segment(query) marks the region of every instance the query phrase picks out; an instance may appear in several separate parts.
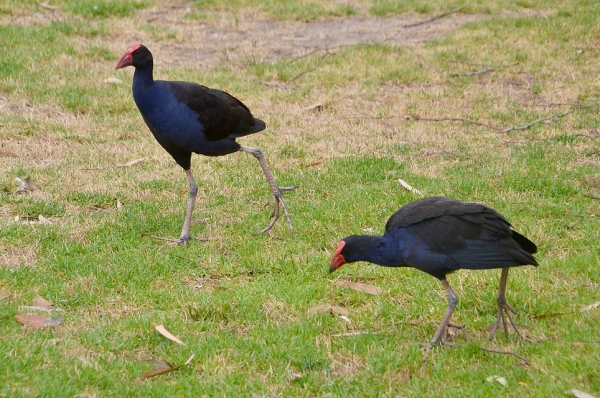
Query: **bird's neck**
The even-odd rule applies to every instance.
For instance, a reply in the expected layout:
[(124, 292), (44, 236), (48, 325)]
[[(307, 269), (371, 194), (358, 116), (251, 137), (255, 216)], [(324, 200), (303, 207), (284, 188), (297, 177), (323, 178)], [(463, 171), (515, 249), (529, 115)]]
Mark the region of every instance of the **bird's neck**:
[(152, 86), (154, 82), (153, 77), (153, 66), (151, 62), (150, 64), (140, 67), (136, 67), (134, 74), (133, 85), (133, 91), (140, 90), (145, 90)]
[(384, 266), (388, 266), (392, 267), (406, 265), (402, 256), (402, 248), (396, 247), (399, 242), (389, 239), (384, 236), (379, 236), (363, 235), (357, 237), (352, 245), (352, 249), (349, 255), (345, 256), (347, 262), (365, 261)]

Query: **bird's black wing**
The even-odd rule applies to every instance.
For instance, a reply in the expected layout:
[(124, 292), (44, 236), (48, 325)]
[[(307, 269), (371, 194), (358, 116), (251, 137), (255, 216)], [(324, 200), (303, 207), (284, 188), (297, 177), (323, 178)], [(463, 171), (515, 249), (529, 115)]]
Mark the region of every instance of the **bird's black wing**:
[(445, 215), (459, 215), (480, 213), (485, 207), (498, 215), (498, 217), (508, 223), (503, 216), (498, 213), (494, 210), (480, 204), (474, 203), (468, 203), (444, 197), (435, 197), (429, 197), (412, 202), (403, 206), (392, 215), (387, 222), (385, 228), (386, 233), (397, 227), (406, 227), (423, 221), (428, 219), (435, 218)]
[(421, 242), (430, 253), (446, 256), (456, 268), (477, 269), (497, 268), (529, 264), (537, 265), (536, 259), (530, 254), (536, 251), (535, 244), (511, 229), (510, 223), (497, 211), (481, 204), (467, 203), (445, 198), (433, 197), (411, 203), (401, 208), (391, 217), (386, 226), (386, 234), (392, 233), (395, 228), (404, 228)]
[(187, 105), (191, 110), (197, 114), (198, 120), (204, 127), (204, 133), (208, 140), (215, 141), (228, 138), (236, 138), (264, 130), (266, 126), (262, 120), (254, 118), (249, 109), (238, 99), (223, 91), (209, 88), (195, 83), (175, 81), (170, 81), (169, 83), (177, 100)]

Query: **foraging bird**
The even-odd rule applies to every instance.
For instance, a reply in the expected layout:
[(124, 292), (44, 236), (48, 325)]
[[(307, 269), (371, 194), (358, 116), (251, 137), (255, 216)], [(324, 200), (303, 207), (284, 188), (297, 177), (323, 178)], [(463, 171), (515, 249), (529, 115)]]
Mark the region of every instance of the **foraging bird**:
[(140, 44), (132, 44), (116, 64), (116, 70), (132, 65), (135, 69), (132, 89), (135, 102), (145, 122), (157, 141), (185, 171), (189, 184), (189, 197), (186, 215), (180, 237), (172, 242), (179, 244), (184, 243), (191, 239), (190, 230), (191, 219), (198, 188), (190, 169), (192, 152), (208, 156), (221, 156), (240, 151), (251, 153), (258, 160), (275, 199), (275, 207), (269, 225), (260, 232), (265, 232), (271, 229), (279, 217), (280, 204), (283, 209), (292, 233), (293, 229), (289, 214), (282, 196), (282, 191), (295, 189), (278, 187), (259, 148), (243, 146), (236, 142), (236, 138), (260, 132), (267, 127), (263, 121), (254, 117), (246, 106), (236, 98), (223, 91), (188, 82), (153, 80), (153, 58), (149, 49)]
[(484, 205), (475, 203), (467, 203), (443, 197), (429, 197), (407, 204), (395, 212), (387, 222), (383, 236), (352, 235), (345, 238), (338, 245), (330, 265), (330, 273), (347, 263), (366, 261), (389, 267), (413, 267), (440, 279), (448, 295), (448, 307), (430, 344), (444, 343), (448, 326), (458, 327), (448, 322), (458, 302), (458, 298), (447, 281), (446, 275), (459, 269), (485, 269), (502, 268), (498, 297), (498, 315), (489, 337), (493, 338), (501, 322), (508, 335), (505, 313), (519, 337), (522, 336), (513, 320), (511, 313), (516, 314), (516, 310), (506, 301), (505, 292), (509, 267), (525, 265), (539, 265), (533, 255), (537, 250), (536, 245), (524, 236), (511, 229), (511, 224), (497, 211)]

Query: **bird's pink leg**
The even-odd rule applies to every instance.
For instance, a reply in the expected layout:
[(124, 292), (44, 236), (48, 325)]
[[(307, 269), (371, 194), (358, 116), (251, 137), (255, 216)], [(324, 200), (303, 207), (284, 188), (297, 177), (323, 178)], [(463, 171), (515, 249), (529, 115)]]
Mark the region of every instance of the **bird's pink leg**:
[(245, 146), (241, 146), (239, 150), (250, 153), (258, 160), (267, 181), (275, 198), (275, 207), (271, 216), (272, 220), (267, 227), (260, 231), (260, 233), (264, 233), (272, 228), (279, 217), (280, 213), (280, 204), (283, 209), (289, 225), (290, 231), (293, 235), (294, 231), (288, 210), (282, 196), (282, 191), (289, 191), (295, 189), (295, 187), (288, 187), (282, 188), (278, 187), (274, 178), (268, 167), (262, 151), (258, 148)]
[(439, 343), (445, 344), (445, 337), (447, 329), (449, 325), (456, 327), (456, 325), (449, 323), (450, 319), (457, 305), (459, 300), (457, 296), (452, 289), (446, 279), (443, 279), (442, 282), (445, 288), (448, 298), (448, 306), (440, 323), (437, 330), (432, 339), (429, 346), (433, 346)]
[(513, 319), (511, 314), (517, 315), (516, 311), (507, 301), (505, 295), (508, 274), (509, 268), (503, 268), (502, 270), (497, 301), (498, 305), (498, 312), (497, 319), (488, 338), (493, 339), (501, 321), (505, 332), (508, 336), (508, 327), (506, 318), (507, 316), (519, 339), (524, 339)]

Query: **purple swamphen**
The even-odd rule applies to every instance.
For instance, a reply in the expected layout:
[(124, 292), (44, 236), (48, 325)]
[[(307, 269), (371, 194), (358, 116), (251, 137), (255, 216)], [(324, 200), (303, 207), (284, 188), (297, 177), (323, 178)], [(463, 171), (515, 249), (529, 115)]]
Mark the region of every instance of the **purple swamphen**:
[(446, 334), (448, 326), (457, 326), (449, 322), (452, 314), (458, 302), (458, 298), (445, 278), (447, 274), (460, 269), (487, 269), (502, 268), (498, 297), (498, 315), (489, 337), (493, 338), (501, 322), (508, 334), (506, 314), (519, 337), (522, 336), (513, 320), (511, 313), (516, 314), (516, 310), (506, 301), (505, 292), (509, 267), (525, 265), (539, 265), (533, 255), (537, 250), (536, 245), (524, 236), (511, 229), (511, 224), (497, 211), (484, 205), (475, 203), (467, 203), (443, 197), (428, 197), (405, 205), (395, 212), (387, 222), (383, 236), (352, 235), (345, 238), (338, 245), (330, 265), (330, 273), (347, 263), (365, 261), (388, 267), (413, 267), (440, 279), (448, 295), (448, 306), (436, 332), (431, 341), (430, 346), (446, 342)]
[(179, 244), (184, 243), (191, 239), (190, 230), (191, 219), (198, 188), (190, 169), (192, 152), (208, 156), (221, 156), (240, 151), (248, 152), (257, 158), (275, 198), (275, 207), (269, 225), (260, 232), (269, 231), (278, 219), (280, 212), (280, 204), (283, 209), (292, 233), (293, 228), (288, 211), (282, 196), (282, 191), (295, 189), (278, 187), (259, 148), (242, 146), (235, 139), (265, 130), (266, 126), (262, 120), (255, 118), (243, 103), (228, 93), (189, 82), (153, 80), (153, 58), (149, 49), (140, 44), (132, 44), (117, 63), (115, 69), (131, 66), (135, 68), (132, 91), (134, 100), (145, 122), (157, 141), (185, 171), (189, 184), (189, 197), (186, 215), (180, 237), (172, 242)]

